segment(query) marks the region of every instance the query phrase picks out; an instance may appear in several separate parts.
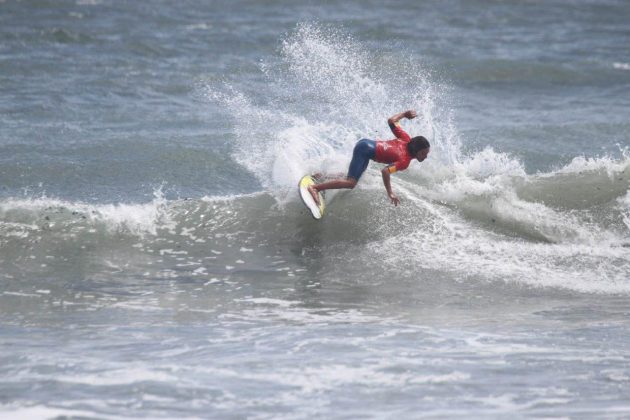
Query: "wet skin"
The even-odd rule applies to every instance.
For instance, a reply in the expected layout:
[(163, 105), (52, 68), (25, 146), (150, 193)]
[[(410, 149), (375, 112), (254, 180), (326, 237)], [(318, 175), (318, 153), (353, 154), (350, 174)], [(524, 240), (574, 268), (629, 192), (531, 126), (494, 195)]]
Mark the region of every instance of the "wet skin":
[[(353, 189), (356, 185), (358, 181), (353, 178), (349, 177), (344, 180), (339, 180), (328, 183), (328, 189), (337, 189), (346, 188)], [(319, 205), (320, 204), (319, 199), (318, 190), (315, 184), (308, 186), (308, 190), (316, 203)], [(416, 159), (420, 162), (424, 161), (427, 157), (430, 151), (430, 148), (422, 149), (415, 154)]]

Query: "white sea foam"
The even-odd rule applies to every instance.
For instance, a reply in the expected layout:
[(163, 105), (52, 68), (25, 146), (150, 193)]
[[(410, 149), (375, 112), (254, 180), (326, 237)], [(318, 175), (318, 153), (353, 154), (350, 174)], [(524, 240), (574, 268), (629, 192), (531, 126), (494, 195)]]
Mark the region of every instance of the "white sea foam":
[(621, 151), (622, 155), (620, 159), (615, 159), (607, 156), (596, 158), (589, 158), (581, 156), (576, 157), (567, 165), (556, 171), (545, 174), (540, 174), (540, 176), (548, 177), (560, 174), (578, 174), (586, 172), (604, 172), (611, 178), (630, 169), (630, 152), (627, 148)]
[(443, 271), (449, 271), (462, 278), (478, 278), (521, 283), (539, 287), (550, 287), (563, 288), (583, 292), (610, 293), (630, 293), (630, 284), (627, 274), (630, 270), (630, 252), (627, 248), (600, 244), (587, 245), (534, 243), (520, 240), (513, 240), (478, 229), (468, 228), (450, 231), (444, 229), (440, 235), (424, 230), (414, 232), (410, 235), (393, 237), (378, 245), (374, 245), (374, 251), (380, 254), (382, 249), (399, 249), (401, 253), (391, 254), (384, 259), (398, 266), (411, 255), (424, 255), (429, 257), (414, 262), (416, 266)]
[(624, 222), (629, 231), (629, 237), (630, 235), (630, 190), (629, 190), (624, 197), (619, 198), (618, 201), (623, 217)]
[[(95, 413), (87, 410), (80, 410), (43, 406), (39, 406), (21, 407), (16, 404), (12, 404), (10, 405), (0, 405), (0, 414), (3, 419), (31, 420), (49, 419), (71, 417), (84, 417), (86, 418), (93, 417)], [(120, 416), (106, 415), (99, 413), (99, 417), (106, 419), (121, 419), (124, 418)]]
[[(630, 293), (630, 251), (627, 247), (628, 234), (621, 232), (619, 226), (599, 223), (602, 210), (597, 210), (599, 217), (593, 217), (591, 209), (606, 204), (609, 212), (620, 211), (626, 227), (630, 228), (630, 196), (628, 192), (630, 160), (624, 150), (620, 160), (609, 157), (593, 158), (578, 157), (560, 169), (542, 174), (528, 175), (516, 158), (485, 149), (446, 168), (435, 162), (431, 170), (397, 181), (397, 189), (403, 193), (403, 197), (430, 215), (420, 229), (370, 245), (380, 258), (383, 249), (397, 249), (384, 257), (398, 267), (413, 254), (426, 255), (417, 264), (426, 268), (451, 271), (461, 278), (489, 279), (526, 284), (538, 287), (554, 287), (583, 292), (608, 293)], [(446, 206), (430, 204), (427, 200)], [(554, 206), (543, 201), (548, 199)]]
[(33, 220), (46, 221), (47, 226), (52, 228), (57, 225), (51, 220), (61, 217), (69, 223), (80, 218), (96, 225), (102, 224), (108, 231), (125, 231), (135, 234), (156, 234), (158, 227), (168, 226), (171, 221), (167, 207), (167, 202), (160, 190), (156, 190), (154, 201), (143, 204), (127, 204), (123, 203), (94, 205), (81, 202), (72, 202), (48, 197), (32, 198), (11, 198), (0, 202), (0, 216), (4, 219), (10, 221), (2, 222), (2, 227), (11, 224), (21, 226), (23, 230), (32, 230)]
[[(7, 405), (0, 405), (0, 415), (3, 419), (10, 420), (38, 420), (64, 418), (97, 418), (109, 420), (125, 420), (131, 417), (129, 413), (122, 415), (108, 414), (107, 411), (110, 411), (107, 406), (102, 400), (95, 400), (83, 399), (79, 405), (81, 409), (57, 407), (53, 404), (49, 405), (27, 406), (21, 406), (15, 403)], [(197, 420), (201, 419), (200, 417), (183, 415), (180, 413), (175, 417), (165, 416), (161, 413), (153, 417), (148, 417), (144, 414), (142, 418), (154, 418), (164, 420)], [(151, 397), (155, 401), (161, 401), (166, 399), (154, 397), (147, 394), (146, 401), (151, 401)], [(87, 405), (95, 408), (95, 411), (91, 411), (84, 408)]]
[[(171, 374), (153, 369), (140, 364), (137, 366), (130, 366), (120, 369), (109, 369), (87, 373), (78, 373), (70, 375), (59, 374), (55, 375), (55, 380), (62, 382), (74, 384), (80, 384), (94, 386), (103, 386), (126, 385), (144, 382), (170, 382), (179, 378)], [(43, 379), (49, 379), (46, 375), (40, 374), (29, 373), (24, 375), (24, 378), (18, 375), (19, 379), (26, 379), (30, 380)]]
[(615, 69), (626, 70), (630, 70), (630, 63), (619, 62), (616, 62), (612, 64)]
[[(266, 190), (271, 192), (280, 204), (296, 198), (291, 193), (302, 175), (310, 172), (345, 173), (355, 142), (363, 137), (390, 139), (392, 135), (386, 123), (388, 117), (405, 109), (416, 108), (420, 117), (411, 121), (404, 121), (405, 128), (412, 134), (425, 134), (434, 144), (431, 158), (444, 162), (454, 162), (460, 149), (456, 133), (451, 126), (448, 108), (436, 106), (441, 96), (417, 62), (402, 62), (387, 69), (374, 64), (380, 60), (359, 43), (340, 31), (311, 24), (303, 24), (281, 44), (279, 61), (264, 62), (260, 67), (268, 80), (269, 90), (266, 104), (256, 103), (227, 84), (207, 86), (207, 95), (236, 113), (248, 116), (234, 121), (236, 140), (235, 159), (256, 176)], [(295, 102), (296, 92), (307, 101)]]
[(279, 299), (265, 298), (251, 298), (247, 299), (240, 299), (245, 302), (249, 302), (257, 304), (261, 304), (272, 305), (283, 307), (290, 307), (301, 303), (297, 301), (288, 301)]

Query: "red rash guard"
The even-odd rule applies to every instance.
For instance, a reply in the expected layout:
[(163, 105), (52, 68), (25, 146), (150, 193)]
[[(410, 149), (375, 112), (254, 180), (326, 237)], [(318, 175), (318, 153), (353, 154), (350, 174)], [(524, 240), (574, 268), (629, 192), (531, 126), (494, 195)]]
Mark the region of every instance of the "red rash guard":
[(376, 141), (376, 150), (374, 160), (377, 162), (391, 164), (388, 168), (390, 173), (407, 169), (411, 161), (414, 157), (408, 151), (407, 146), (411, 138), (401, 127), (398, 122), (394, 124), (390, 124), (390, 128), (396, 137), (395, 139), (384, 141)]

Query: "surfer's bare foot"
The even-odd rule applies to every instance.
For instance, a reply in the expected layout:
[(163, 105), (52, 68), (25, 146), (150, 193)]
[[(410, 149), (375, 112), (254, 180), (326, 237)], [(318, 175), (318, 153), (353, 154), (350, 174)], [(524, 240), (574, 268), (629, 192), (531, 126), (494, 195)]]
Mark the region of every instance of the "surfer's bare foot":
[(313, 179), (314, 179), (318, 181), (323, 177), (323, 174), (318, 172), (319, 173), (315, 173), (311, 175)]
[(319, 200), (319, 196), (318, 192), (315, 188), (314, 185), (309, 185), (308, 188), (309, 193), (311, 194), (313, 198), (317, 205), (321, 204), (320, 203)]

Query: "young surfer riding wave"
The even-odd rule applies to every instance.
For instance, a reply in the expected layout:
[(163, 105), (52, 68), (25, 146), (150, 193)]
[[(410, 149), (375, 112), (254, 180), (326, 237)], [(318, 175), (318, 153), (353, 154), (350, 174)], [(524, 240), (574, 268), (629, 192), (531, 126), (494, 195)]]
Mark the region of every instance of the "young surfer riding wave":
[(409, 110), (392, 116), (388, 120), (388, 124), (396, 138), (388, 141), (361, 139), (355, 145), (352, 158), (346, 179), (338, 179), (323, 183), (310, 185), (308, 190), (317, 204), (319, 204), (319, 197), (318, 192), (330, 189), (337, 189), (354, 188), (371, 160), (389, 165), (381, 170), (384, 185), (392, 204), (397, 206), (400, 202), (399, 198), (393, 192), (391, 188), (390, 175), (395, 172), (407, 169), (412, 159), (416, 159), (420, 162), (425, 160), (430, 150), (430, 144), (424, 136), (410, 137), (401, 127), (399, 121), (403, 118), (412, 119), (418, 116), (414, 110)]

